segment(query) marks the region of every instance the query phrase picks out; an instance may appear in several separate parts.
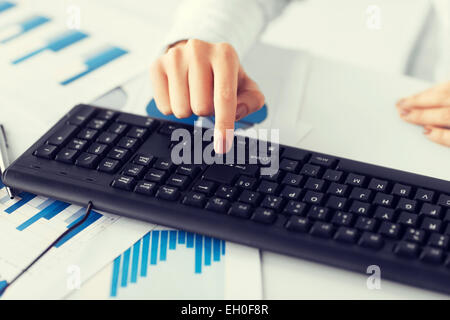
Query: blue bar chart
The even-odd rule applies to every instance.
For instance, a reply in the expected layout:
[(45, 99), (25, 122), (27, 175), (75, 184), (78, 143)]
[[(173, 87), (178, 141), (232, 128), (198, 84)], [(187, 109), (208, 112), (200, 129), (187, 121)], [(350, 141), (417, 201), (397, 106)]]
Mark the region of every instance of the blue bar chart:
[(0, 1), (0, 15), (3, 12), (8, 10), (9, 9), (13, 8), (15, 5), (14, 3), (7, 1)]
[[(47, 23), (52, 19), (47, 17), (38, 15), (33, 15), (21, 21), (16, 24), (9, 25), (4, 29), (11, 29), (13, 33), (2, 39), (0, 39), (0, 43), (4, 44), (9, 42)], [(6, 30), (1, 30), (4, 31)]]
[(144, 278), (151, 277), (151, 269), (157, 267), (158, 263), (170, 260), (170, 256), (178, 250), (188, 250), (194, 257), (193, 273), (200, 275), (203, 273), (204, 269), (211, 266), (214, 262), (220, 262), (226, 251), (225, 241), (194, 233), (177, 230), (160, 230), (154, 229), (148, 233), (114, 260), (112, 269), (110, 293), (110, 297), (117, 297), (119, 290), (127, 288), (131, 284), (138, 283), (139, 278)]

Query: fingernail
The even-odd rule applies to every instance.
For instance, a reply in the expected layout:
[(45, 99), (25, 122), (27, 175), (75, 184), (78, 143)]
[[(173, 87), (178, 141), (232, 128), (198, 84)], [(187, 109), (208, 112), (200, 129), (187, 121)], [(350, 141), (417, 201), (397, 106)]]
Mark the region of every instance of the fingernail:
[(423, 134), (426, 135), (430, 134), (432, 130), (430, 127), (424, 127), (424, 129)]
[(403, 108), (400, 112), (400, 114), (402, 117), (407, 116), (410, 112), (410, 110), (404, 109)]
[(237, 106), (236, 113), (236, 120), (239, 120), (248, 114), (248, 108), (246, 104), (240, 104)]
[(404, 98), (400, 99), (397, 103), (397, 106), (402, 106), (406, 105), (406, 98)]

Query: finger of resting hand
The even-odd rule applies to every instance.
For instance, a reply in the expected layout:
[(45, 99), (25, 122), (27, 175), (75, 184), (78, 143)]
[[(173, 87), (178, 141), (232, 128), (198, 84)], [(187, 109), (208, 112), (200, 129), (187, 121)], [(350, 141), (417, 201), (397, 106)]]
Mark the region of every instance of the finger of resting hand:
[[(166, 66), (167, 72), (169, 92), (170, 102), (172, 111), (174, 115), (178, 118), (182, 118), (189, 117), (192, 113), (190, 103), (187, 67), (182, 59), (177, 57), (170, 59)], [(175, 55), (175, 52), (172, 54)]]
[(200, 61), (193, 60), (189, 66), (188, 75), (189, 86), (190, 94), (190, 103), (192, 110), (196, 115), (201, 116), (208, 116), (214, 113), (213, 98), (213, 76), (211, 67), (209, 63), (203, 63)]
[(427, 138), (434, 142), (438, 143), (445, 146), (450, 147), (450, 129), (447, 129), (435, 127), (426, 127), (426, 131), (425, 136), (426, 134)]
[(168, 84), (167, 76), (164, 70), (160, 64), (156, 64), (151, 67), (150, 73), (150, 78), (154, 92), (154, 97), (157, 107), (163, 114), (168, 115), (172, 114), (170, 103)]
[(450, 127), (450, 107), (443, 107), (439, 108), (421, 109), (400, 110), (400, 116), (405, 120), (412, 123), (421, 125), (446, 126)]

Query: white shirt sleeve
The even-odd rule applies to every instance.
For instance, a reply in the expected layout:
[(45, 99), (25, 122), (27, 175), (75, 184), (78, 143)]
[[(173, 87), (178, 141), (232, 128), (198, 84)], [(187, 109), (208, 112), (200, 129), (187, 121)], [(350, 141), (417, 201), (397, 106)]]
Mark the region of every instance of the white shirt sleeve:
[(209, 42), (226, 42), (231, 44), (237, 52), (241, 60), (248, 50), (264, 29), (268, 23), (278, 15), (290, 0), (183, 0), (179, 6), (174, 18), (174, 24), (164, 41), (165, 47), (179, 41), (193, 38)]

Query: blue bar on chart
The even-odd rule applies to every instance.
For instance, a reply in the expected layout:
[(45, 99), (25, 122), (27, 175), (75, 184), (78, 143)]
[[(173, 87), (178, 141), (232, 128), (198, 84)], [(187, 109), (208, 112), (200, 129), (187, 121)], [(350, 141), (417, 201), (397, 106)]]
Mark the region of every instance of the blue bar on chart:
[(17, 230), (22, 231), (24, 230), (42, 218), (49, 220), (61, 212), (70, 205), (70, 204), (60, 201), (55, 201), (46, 207), (20, 225), (16, 228)]
[[(11, 29), (13, 33), (4, 38), (5, 39), (0, 39), (0, 43), (6, 43), (15, 39), (49, 22), (50, 18), (42, 16), (35, 15), (23, 20), (16, 24), (12, 24), (4, 28), (7, 30)], [(7, 31), (2, 31), (3, 32), (9, 32)]]
[(6, 209), (4, 211), (9, 214), (13, 213), (13, 212), (21, 207), (31, 200), (36, 197), (36, 195), (26, 192), (22, 192), (18, 195), (21, 199)]
[[(147, 277), (149, 268), (156, 267), (158, 261), (165, 261), (170, 260), (169, 256), (171, 251), (166, 249), (168, 245), (170, 250), (170, 243), (174, 241), (179, 243), (180, 239), (187, 235), (187, 241), (183, 241), (186, 248), (193, 248), (194, 260), (194, 274), (201, 274), (203, 270), (203, 266), (212, 266), (212, 261), (219, 262), (221, 255), (225, 255), (225, 241), (189, 232), (174, 230), (153, 230), (144, 236), (132, 246), (114, 260), (113, 265), (110, 294), (111, 297), (116, 297), (118, 293), (119, 283), (122, 288), (127, 287), (128, 283), (137, 283), (139, 279)], [(177, 246), (172, 251), (179, 250), (182, 246)]]
[(80, 217), (86, 212), (86, 210), (85, 208), (81, 208), (78, 210), (72, 215), (65, 220), (66, 223), (70, 224), (72, 223)]
[(7, 1), (0, 1), (0, 13), (1, 13), (5, 11), (14, 7), (15, 7), (15, 3), (14, 3)]
[(128, 53), (128, 51), (118, 47), (113, 46), (109, 46), (90, 56), (85, 60), (83, 61), (87, 69), (81, 71), (73, 76), (67, 79), (60, 82), (61, 85), (67, 85), (83, 77), (109, 63)]
[[(65, 236), (58, 241), (55, 245), (57, 248), (61, 246), (69, 240), (76, 236), (79, 233), (87, 228), (103, 216), (99, 213), (93, 210), (91, 210), (91, 212), (87, 219), (77, 227), (75, 228)], [(83, 219), (84, 215), (73, 221), (73, 222), (67, 226), (67, 230), (73, 226)]]
[(48, 206), (56, 200), (49, 198), (45, 200), (42, 203), (35, 207), (39, 210), (41, 210)]
[(28, 53), (23, 56), (16, 59), (12, 61), (12, 64), (18, 64), (23, 62), (35, 56), (44, 51), (49, 50), (55, 52), (57, 52), (88, 37), (86, 33), (76, 30), (71, 30), (63, 33), (55, 37), (50, 39), (47, 44)]
[(171, 230), (170, 233), (170, 237), (169, 248), (170, 250), (174, 250), (176, 249), (177, 237), (177, 231), (175, 230)]
[(1, 190), (4, 186), (3, 182), (2, 182), (0, 178), (0, 188)]

